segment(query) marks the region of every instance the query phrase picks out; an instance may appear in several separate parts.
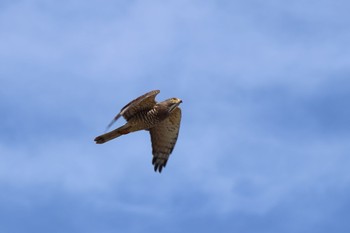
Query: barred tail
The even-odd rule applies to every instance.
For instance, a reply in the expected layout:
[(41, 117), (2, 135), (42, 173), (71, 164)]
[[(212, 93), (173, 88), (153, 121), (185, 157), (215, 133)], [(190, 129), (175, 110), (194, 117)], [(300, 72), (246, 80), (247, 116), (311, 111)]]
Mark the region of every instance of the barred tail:
[(94, 141), (98, 144), (102, 144), (113, 139), (118, 137), (122, 135), (130, 133), (129, 129), (132, 127), (125, 125), (124, 125), (112, 131), (101, 135), (95, 138)]

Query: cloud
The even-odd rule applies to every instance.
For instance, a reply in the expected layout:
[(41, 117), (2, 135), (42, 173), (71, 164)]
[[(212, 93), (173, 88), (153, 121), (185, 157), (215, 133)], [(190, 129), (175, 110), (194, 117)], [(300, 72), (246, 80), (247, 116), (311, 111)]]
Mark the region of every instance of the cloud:
[[(30, 209), (38, 210), (30, 217), (33, 222), (46, 216), (47, 227), (59, 225), (57, 221), (64, 222), (61, 229), (68, 231), (90, 229), (138, 231), (142, 228), (153, 230), (167, 225), (176, 232), (184, 226), (205, 231), (212, 229), (239, 229), (243, 233), (258, 229), (284, 231), (288, 228), (300, 232), (309, 230), (325, 219), (332, 219), (322, 225), (327, 229), (335, 225), (348, 226), (336, 220), (349, 214), (342, 206), (348, 205), (343, 193), (348, 193), (349, 178), (347, 171), (349, 162), (347, 158), (349, 132), (347, 122), (349, 115), (346, 104), (348, 85), (347, 20), (344, 9), (329, 1), (314, 4), (301, 2), (283, 4), (273, 1), (263, 2), (201, 1), (147, 2), (137, 1), (69, 2), (17, 1), (2, 8), (0, 71), (2, 78), (0, 105), (3, 110), (0, 138), (0, 184), (5, 192), (0, 201), (7, 207), (0, 213), (3, 217), (11, 208), (15, 207), (8, 218), (13, 220), (17, 214), (26, 220)], [(179, 140), (166, 168), (161, 175), (153, 173), (151, 163), (151, 148), (148, 132), (142, 132), (126, 136), (102, 146), (94, 145), (92, 139), (101, 132), (118, 110), (132, 99), (152, 89), (161, 89), (159, 100), (174, 96), (182, 98), (183, 117)], [(141, 225), (132, 227), (131, 220), (136, 220)], [(18, 229), (8, 221), (7, 229)], [(77, 224), (65, 217), (66, 212)], [(28, 212), (20, 213), (23, 208)]]

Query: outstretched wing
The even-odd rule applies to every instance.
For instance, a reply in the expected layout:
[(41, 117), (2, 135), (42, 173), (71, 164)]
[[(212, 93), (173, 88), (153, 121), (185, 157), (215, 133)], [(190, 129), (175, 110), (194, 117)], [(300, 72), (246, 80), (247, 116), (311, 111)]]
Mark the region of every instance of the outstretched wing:
[(123, 116), (127, 121), (138, 112), (152, 109), (156, 103), (155, 99), (156, 95), (161, 92), (158, 90), (153, 90), (135, 99), (123, 107), (120, 111), (114, 118), (111, 123), (107, 126), (107, 129), (112, 126), (114, 122), (118, 120), (120, 116)]
[(154, 166), (154, 170), (161, 172), (163, 167), (165, 167), (168, 159), (173, 150), (177, 140), (180, 126), (181, 118), (181, 110), (178, 106), (177, 108), (173, 110), (173, 111), (168, 118), (163, 121), (156, 126), (150, 129), (151, 140), (152, 144), (152, 150), (153, 158), (152, 163)]

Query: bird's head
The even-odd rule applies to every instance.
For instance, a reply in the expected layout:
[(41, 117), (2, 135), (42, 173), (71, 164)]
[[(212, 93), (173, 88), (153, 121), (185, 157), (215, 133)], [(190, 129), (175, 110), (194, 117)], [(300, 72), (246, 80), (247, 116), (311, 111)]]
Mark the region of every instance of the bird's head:
[(166, 105), (166, 106), (168, 110), (169, 114), (170, 113), (177, 107), (182, 103), (182, 100), (178, 98), (172, 98), (168, 99), (162, 102)]

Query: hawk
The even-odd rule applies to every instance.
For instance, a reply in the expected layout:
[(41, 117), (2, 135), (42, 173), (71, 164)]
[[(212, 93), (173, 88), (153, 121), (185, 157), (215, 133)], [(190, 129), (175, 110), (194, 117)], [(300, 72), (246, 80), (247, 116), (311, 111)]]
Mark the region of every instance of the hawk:
[(112, 131), (99, 136), (94, 139), (97, 144), (101, 144), (123, 135), (133, 132), (142, 130), (146, 130), (150, 132), (152, 147), (152, 151), (153, 157), (152, 162), (155, 171), (160, 173), (167, 163), (167, 161), (175, 146), (178, 136), (181, 118), (181, 109), (178, 107), (183, 100), (176, 98), (171, 98), (161, 102), (155, 102), (155, 96), (161, 92), (158, 90), (153, 90), (135, 99), (123, 107), (108, 126), (108, 128), (122, 116), (124, 117), (127, 122), (126, 124)]

